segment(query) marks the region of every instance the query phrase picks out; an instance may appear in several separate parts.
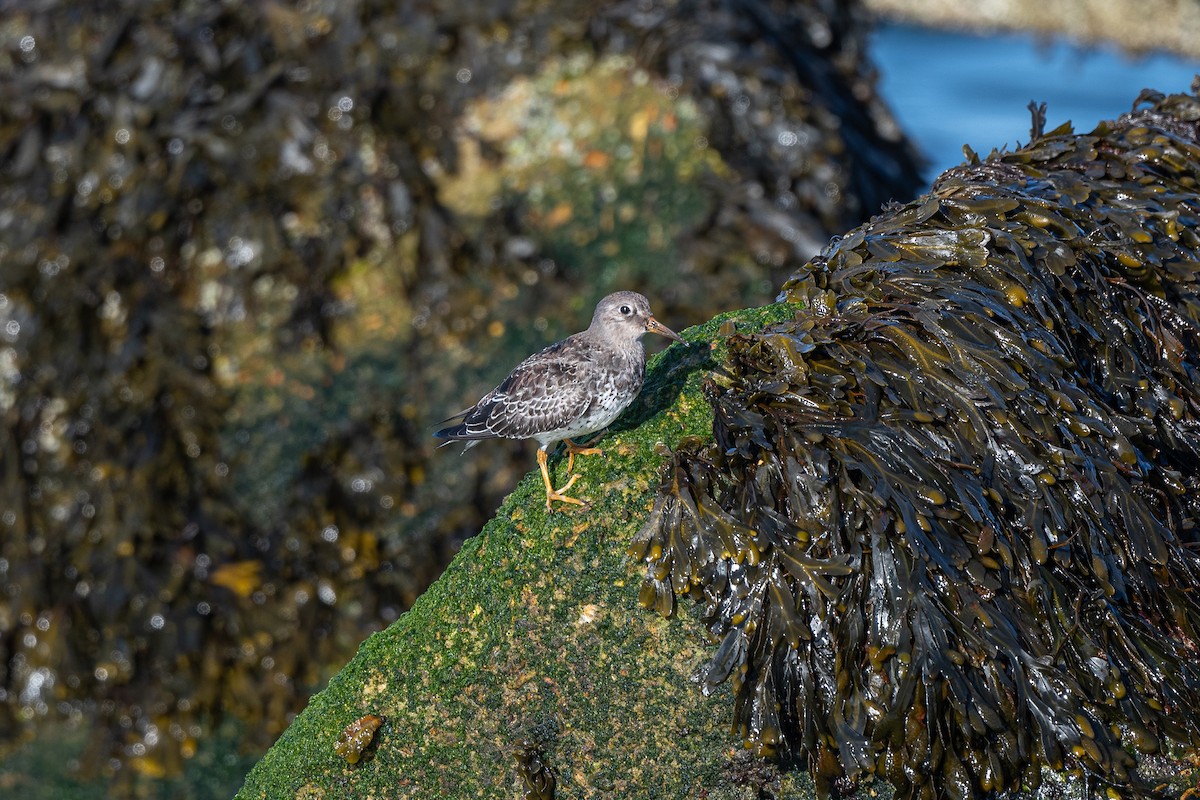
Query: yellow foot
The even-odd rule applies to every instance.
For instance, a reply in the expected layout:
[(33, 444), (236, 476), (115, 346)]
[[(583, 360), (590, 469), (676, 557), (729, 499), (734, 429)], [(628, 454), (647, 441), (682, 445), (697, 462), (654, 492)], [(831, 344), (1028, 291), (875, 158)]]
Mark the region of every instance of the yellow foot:
[(579, 476), (577, 475), (571, 477), (567, 484), (558, 490), (548, 490), (546, 506), (547, 510), (551, 510), (551, 503), (556, 500), (562, 502), (583, 506), (588, 504), (584, 501), (564, 494), (575, 482)]
[[(603, 455), (603, 451), (595, 447), (577, 445), (571, 439), (567, 439), (563, 441), (566, 446), (568, 457), (567, 474), (572, 473), (574, 459), (575, 455)], [(590, 444), (599, 440), (603, 434), (601, 434), (591, 440)]]
[(584, 506), (588, 504), (584, 501), (564, 494), (577, 480), (579, 476), (575, 475), (559, 490), (553, 489), (550, 479), (547, 463), (547, 455), (545, 451), (539, 448), (537, 452), (537, 459), (546, 489), (546, 508), (550, 511), (552, 502), (556, 500), (561, 502)]

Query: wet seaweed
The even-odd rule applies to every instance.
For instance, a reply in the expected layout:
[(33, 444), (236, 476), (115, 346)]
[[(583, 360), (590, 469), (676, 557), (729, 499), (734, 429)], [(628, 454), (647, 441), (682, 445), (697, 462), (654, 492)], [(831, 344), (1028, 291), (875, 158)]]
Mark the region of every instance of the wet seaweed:
[(942, 175), (929, 195), (885, 213), (829, 247), (786, 283), (781, 298), (799, 308), (793, 321), (730, 337), (727, 372), (709, 381), (714, 441), (684, 440), (674, 452), (649, 518), (629, 549), (649, 564), (640, 602), (668, 617), (684, 596), (697, 601), (717, 649), (696, 677), (707, 693), (729, 680), (734, 693), (733, 728), (753, 750), (810, 770), (824, 795), (845, 778), (882, 777), (904, 797), (973, 797), (1040, 785), (1042, 767), (1073, 771), (1125, 795), (1154, 795), (1136, 773), (1137, 758), (1176, 742), (1200, 746), (1200, 600), (1200, 376), (1199, 99), (1145, 92), (1122, 118), (1079, 136), (1066, 126), (1043, 134), (1036, 107), (1031, 143), (1018, 150), (971, 161)]
[(531, 740), (524, 740), (514, 755), (517, 765), (517, 771), (522, 783), (524, 800), (554, 800), (556, 791), (556, 776), (546, 763), (537, 743)]

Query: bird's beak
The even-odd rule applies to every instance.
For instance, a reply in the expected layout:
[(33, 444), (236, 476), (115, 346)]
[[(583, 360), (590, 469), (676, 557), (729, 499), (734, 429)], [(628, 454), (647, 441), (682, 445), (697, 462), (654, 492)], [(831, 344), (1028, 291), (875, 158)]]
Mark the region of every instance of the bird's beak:
[(648, 332), (656, 333), (678, 342), (683, 342), (684, 340), (669, 328), (659, 322), (652, 316), (647, 320), (645, 330)]

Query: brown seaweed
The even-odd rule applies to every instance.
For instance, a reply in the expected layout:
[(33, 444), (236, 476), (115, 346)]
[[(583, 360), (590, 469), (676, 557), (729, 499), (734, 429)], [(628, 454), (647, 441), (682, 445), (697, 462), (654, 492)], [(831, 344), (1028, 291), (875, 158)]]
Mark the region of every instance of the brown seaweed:
[(557, 782), (554, 773), (546, 763), (537, 743), (531, 740), (524, 740), (514, 755), (517, 765), (517, 771), (522, 783), (524, 800), (554, 800)]
[(1154, 794), (1136, 774), (1136, 754), (1158, 752), (1171, 742), (1200, 745), (1200, 448), (1200, 212), (1197, 96), (1143, 93), (1132, 112), (1083, 136), (1063, 127), (1042, 135), (1037, 108), (1031, 144), (944, 173), (928, 196), (889, 211), (829, 247), (785, 284), (782, 300), (797, 305), (794, 321), (729, 338), (728, 374), (710, 383), (714, 441), (683, 441), (673, 455), (650, 517), (629, 550), (649, 563), (641, 603), (669, 616), (682, 594), (697, 600), (718, 648), (697, 676), (706, 691), (729, 679), (735, 694), (733, 728), (757, 751), (810, 770), (825, 795), (841, 779), (877, 776), (893, 782), (902, 797), (973, 797), (1039, 785), (1043, 766), (1074, 771), (1126, 795)]

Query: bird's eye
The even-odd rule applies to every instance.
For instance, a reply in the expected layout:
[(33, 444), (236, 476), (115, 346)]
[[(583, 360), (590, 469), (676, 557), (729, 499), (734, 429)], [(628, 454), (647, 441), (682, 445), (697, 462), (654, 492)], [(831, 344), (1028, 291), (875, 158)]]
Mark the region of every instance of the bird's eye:
[(629, 315), (633, 312), (629, 305), (622, 305), (619, 310), (622, 315)]

